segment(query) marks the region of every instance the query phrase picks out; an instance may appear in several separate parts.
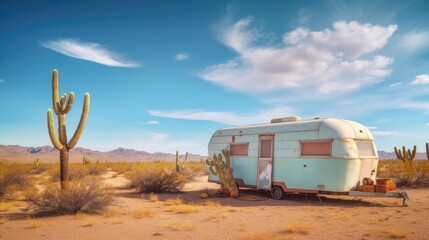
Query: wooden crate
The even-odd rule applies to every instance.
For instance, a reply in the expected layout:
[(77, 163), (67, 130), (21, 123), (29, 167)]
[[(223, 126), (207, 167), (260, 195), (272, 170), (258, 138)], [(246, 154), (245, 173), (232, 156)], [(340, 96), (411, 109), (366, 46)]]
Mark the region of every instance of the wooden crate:
[(389, 185), (393, 183), (392, 179), (390, 178), (378, 178), (380, 179), (376, 179), (376, 185)]
[(367, 192), (374, 192), (375, 190), (375, 186), (373, 185), (360, 185), (359, 187), (360, 191)]
[(392, 184), (384, 185), (376, 185), (376, 192), (385, 193), (396, 190), (396, 184), (394, 183), (390, 183)]

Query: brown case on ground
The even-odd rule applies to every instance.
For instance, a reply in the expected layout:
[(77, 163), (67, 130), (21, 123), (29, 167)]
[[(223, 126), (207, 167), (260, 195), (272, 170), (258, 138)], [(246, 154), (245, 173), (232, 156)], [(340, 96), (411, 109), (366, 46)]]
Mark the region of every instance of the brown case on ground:
[(373, 185), (360, 185), (360, 191), (367, 192), (374, 192), (375, 190), (375, 186)]
[(378, 178), (380, 179), (376, 179), (376, 185), (388, 185), (393, 184), (393, 182), (391, 178)]
[(396, 190), (396, 184), (394, 183), (390, 183), (392, 184), (384, 185), (376, 185), (376, 192), (385, 193)]

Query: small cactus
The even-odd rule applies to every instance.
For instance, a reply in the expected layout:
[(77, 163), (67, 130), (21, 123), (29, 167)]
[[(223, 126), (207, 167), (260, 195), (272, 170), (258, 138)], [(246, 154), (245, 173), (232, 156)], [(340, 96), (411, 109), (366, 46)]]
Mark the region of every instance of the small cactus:
[(398, 159), (406, 163), (409, 163), (411, 166), (416, 155), (416, 146), (414, 145), (412, 152), (410, 149), (406, 149), (404, 145), (402, 148), (402, 152), (398, 149), (395, 146), (394, 149), (395, 153)]
[(91, 163), (91, 160), (89, 158), (83, 157), (83, 165), (87, 165)]
[(188, 159), (188, 152), (186, 152), (185, 159), (183, 162), (180, 162), (179, 157), (179, 153), (176, 149), (176, 172), (181, 173), (182, 173), (183, 169), (184, 166)]
[(34, 164), (37, 168), (39, 166), (40, 162), (40, 161), (37, 157), (35, 161), (34, 159)]
[[(226, 149), (222, 150), (222, 154), (219, 153), (217, 156), (215, 153), (212, 160), (206, 160), (206, 164), (210, 166), (209, 169), (212, 175), (217, 176), (218, 176), (220, 183), (225, 187), (231, 192), (234, 192), (238, 194), (239, 190), (234, 178), (233, 173), (233, 169), (231, 166), (230, 155), (230, 151), (227, 147)], [(225, 160), (224, 162), (223, 158), (224, 156)]]

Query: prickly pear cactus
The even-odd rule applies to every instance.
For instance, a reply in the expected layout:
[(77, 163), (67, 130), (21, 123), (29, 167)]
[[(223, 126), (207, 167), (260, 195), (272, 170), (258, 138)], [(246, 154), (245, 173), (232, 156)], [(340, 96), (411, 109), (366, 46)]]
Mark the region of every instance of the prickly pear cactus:
[[(233, 169), (231, 166), (230, 155), (230, 151), (227, 147), (226, 149), (222, 150), (222, 154), (214, 154), (212, 160), (206, 160), (206, 164), (210, 166), (209, 168), (212, 175), (218, 176), (220, 183), (225, 187), (231, 192), (234, 192), (238, 194), (239, 191), (233, 175)], [(225, 158), (225, 160), (222, 159)]]

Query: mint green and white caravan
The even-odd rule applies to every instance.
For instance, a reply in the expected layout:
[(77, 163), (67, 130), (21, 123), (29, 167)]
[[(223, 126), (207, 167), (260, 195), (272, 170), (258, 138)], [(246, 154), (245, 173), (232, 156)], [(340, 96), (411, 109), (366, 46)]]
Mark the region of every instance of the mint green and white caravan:
[[(374, 139), (369, 129), (359, 123), (352, 121), (332, 118), (304, 120), (298, 117), (289, 117), (287, 118), (274, 119), (268, 124), (261, 124), (233, 127), (220, 129), (213, 134), (208, 145), (209, 158), (228, 147), (231, 153), (231, 163), (233, 167), (235, 180), (240, 187), (246, 187), (258, 189), (270, 190), (273, 199), (281, 199), (285, 192), (304, 193), (347, 193), (356, 190), (364, 178), (375, 179), (378, 162), (378, 157)], [(218, 182), (217, 176), (209, 175), (209, 181)]]

